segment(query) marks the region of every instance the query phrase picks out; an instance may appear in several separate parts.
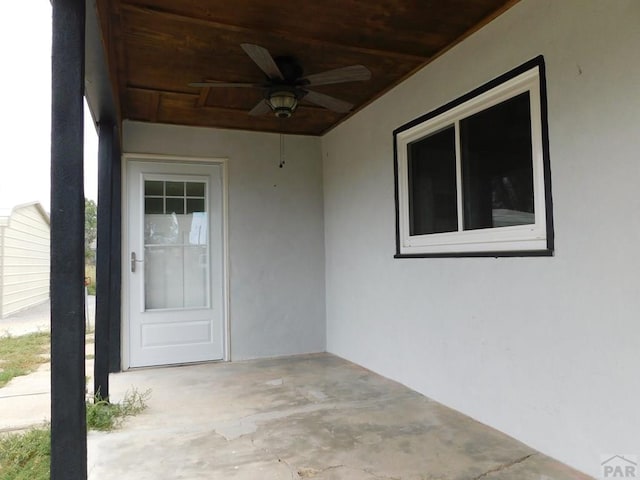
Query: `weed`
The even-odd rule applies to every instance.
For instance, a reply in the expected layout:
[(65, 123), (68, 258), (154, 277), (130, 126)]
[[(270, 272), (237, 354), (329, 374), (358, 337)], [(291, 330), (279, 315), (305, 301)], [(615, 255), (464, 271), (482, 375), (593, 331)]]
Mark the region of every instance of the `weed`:
[(146, 402), (150, 396), (151, 392), (150, 390), (140, 393), (135, 388), (125, 393), (122, 403), (111, 403), (101, 397), (99, 393), (88, 400), (86, 405), (87, 425), (88, 429), (104, 431), (112, 430), (119, 427), (126, 417), (135, 415), (141, 412), (147, 408)]
[(0, 480), (49, 480), (50, 476), (49, 470), (50, 460), (50, 427), (47, 425), (41, 428), (35, 428), (25, 433), (15, 433), (0, 437)]
[(0, 388), (6, 385), (12, 378), (30, 373), (36, 370), (39, 365), (48, 361), (44, 355), (48, 350), (50, 342), (50, 334), (47, 332), (38, 332), (20, 336), (8, 336), (0, 338)]
[[(0, 436), (0, 480), (50, 480), (51, 430), (49, 424), (39, 428), (35, 428), (25, 433), (17, 433)], [(86, 402), (87, 428), (93, 430), (112, 430), (120, 426), (126, 417), (135, 415), (143, 411), (147, 407), (146, 402), (150, 396), (150, 390), (140, 393), (135, 388), (125, 394), (122, 403), (110, 403), (102, 399), (98, 395)]]

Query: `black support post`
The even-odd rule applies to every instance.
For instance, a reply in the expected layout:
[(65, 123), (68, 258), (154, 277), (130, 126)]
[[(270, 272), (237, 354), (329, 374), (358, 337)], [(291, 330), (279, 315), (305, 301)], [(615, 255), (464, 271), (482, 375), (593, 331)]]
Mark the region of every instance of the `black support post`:
[(111, 214), (110, 218), (111, 224), (110, 230), (111, 236), (110, 296), (109, 351), (109, 372), (119, 372), (121, 368), (121, 278), (122, 274), (121, 251), (121, 220), (122, 204), (121, 200), (122, 192), (121, 153), (118, 140), (119, 136), (117, 130), (113, 133), (114, 139), (112, 153), (111, 182)]
[(98, 193), (97, 218), (96, 290), (95, 350), (94, 375), (94, 392), (104, 399), (109, 399), (109, 361), (110, 339), (111, 305), (111, 256), (112, 248), (111, 225), (112, 195), (112, 164), (114, 144), (114, 127), (112, 123), (100, 121), (98, 132), (99, 139), (98, 162)]
[(84, 237), (83, 136), (83, 105), (85, 38), (85, 0), (53, 0), (52, 58), (51, 187), (51, 447), (51, 480), (87, 480), (87, 451), (85, 405)]

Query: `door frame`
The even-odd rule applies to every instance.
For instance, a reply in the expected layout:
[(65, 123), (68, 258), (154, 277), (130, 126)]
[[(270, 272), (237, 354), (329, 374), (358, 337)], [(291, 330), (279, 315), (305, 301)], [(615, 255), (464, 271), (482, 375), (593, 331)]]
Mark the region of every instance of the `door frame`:
[[(222, 190), (222, 233), (223, 243), (222, 247), (223, 328), (223, 361), (229, 361), (231, 357), (230, 324), (229, 307), (230, 303), (229, 294), (229, 242), (228, 219), (228, 159), (219, 157), (197, 157), (185, 155), (171, 155), (127, 152), (122, 154), (122, 234), (121, 241), (123, 246), (121, 256), (122, 272), (121, 337), (121, 358), (123, 371), (131, 369), (130, 362), (130, 296), (131, 278), (129, 274), (130, 260), (128, 255), (131, 250), (129, 231), (130, 212), (128, 187), (131, 180), (128, 176), (129, 162), (146, 162), (150, 164), (195, 165), (207, 164), (220, 166)], [(157, 368), (155, 367), (139, 367), (143, 368)]]

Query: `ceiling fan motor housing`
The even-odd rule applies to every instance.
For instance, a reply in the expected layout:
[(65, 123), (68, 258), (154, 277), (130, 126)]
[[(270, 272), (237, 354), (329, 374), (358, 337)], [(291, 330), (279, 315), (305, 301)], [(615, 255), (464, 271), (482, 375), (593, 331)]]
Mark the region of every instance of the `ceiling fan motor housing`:
[(277, 56), (274, 60), (284, 79), (285, 83), (293, 83), (297, 80), (302, 77), (304, 72), (303, 69), (295, 57), (291, 56)]

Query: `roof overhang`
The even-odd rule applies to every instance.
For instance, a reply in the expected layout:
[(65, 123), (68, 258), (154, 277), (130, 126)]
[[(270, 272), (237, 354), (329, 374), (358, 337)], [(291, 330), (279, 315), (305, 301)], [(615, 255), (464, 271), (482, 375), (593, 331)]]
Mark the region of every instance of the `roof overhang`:
[[(465, 0), (437, 1), (397, 0), (382, 2), (364, 2), (353, 0), (274, 2), (270, 0), (239, 0), (232, 2), (220, 0), (87, 0), (86, 71), (86, 93), (94, 121), (112, 120), (118, 126), (124, 120), (299, 134), (322, 135), (383, 94), (515, 4), (517, 0)], [(262, 83), (267, 78), (241, 48), (242, 43), (261, 45), (274, 56), (285, 55), (295, 56), (307, 74), (353, 65), (365, 65), (372, 73), (371, 80), (318, 86), (313, 90), (354, 104), (349, 112), (334, 112), (302, 99), (299, 107), (289, 119), (278, 119), (270, 112), (256, 117), (247, 114), (265, 94), (257, 88), (193, 88), (189, 82), (213, 81)]]

